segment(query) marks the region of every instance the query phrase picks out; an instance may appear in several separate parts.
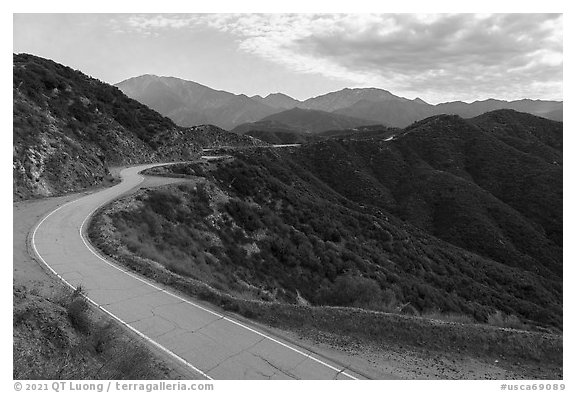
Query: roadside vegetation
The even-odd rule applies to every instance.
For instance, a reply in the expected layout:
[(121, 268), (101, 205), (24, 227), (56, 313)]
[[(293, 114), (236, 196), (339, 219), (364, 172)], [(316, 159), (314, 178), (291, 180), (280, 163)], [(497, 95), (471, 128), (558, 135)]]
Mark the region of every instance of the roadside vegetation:
[(196, 176), (202, 180), (195, 184), (186, 184), (142, 192), (134, 196), (134, 209), (120, 209), (109, 216), (114, 236), (132, 253), (159, 262), (173, 272), (199, 280), (242, 298), (298, 304), (359, 307), (378, 311), (407, 313), (413, 315), (427, 314), (468, 316), (473, 322), (488, 323), (491, 316), (500, 315), (503, 321), (512, 320), (514, 326), (553, 328), (558, 326), (554, 310), (548, 306), (555, 299), (554, 287), (532, 273), (512, 268), (434, 239), (379, 210), (361, 207), (331, 191), (298, 167), (286, 168), (286, 161), (274, 160), (274, 152), (263, 152), (211, 166), (175, 166), (174, 171), (181, 175)]
[(356, 307), (317, 306), (256, 299), (256, 295), (265, 296), (262, 292), (245, 289), (241, 295), (231, 292), (221, 284), (214, 282), (210, 285), (203, 281), (189, 276), (146, 257), (137, 250), (132, 251), (113, 235), (109, 217), (102, 212), (98, 214), (90, 228), (90, 237), (99, 249), (124, 265), (141, 274), (185, 294), (220, 307), (225, 312), (233, 313), (269, 326), (294, 332), (299, 336), (336, 347), (348, 348), (355, 347), (389, 351), (413, 351), (427, 357), (444, 356), (460, 359), (472, 358), (492, 364), (496, 361), (505, 369), (517, 372), (527, 378), (546, 379), (557, 379), (562, 377), (562, 335), (506, 328), (478, 323), (468, 316), (438, 312), (429, 312), (422, 315), (408, 315), (414, 311), (403, 311), (397, 307), (388, 312), (367, 310)]
[(446, 353), (455, 353), (481, 359), (500, 359), (511, 368), (528, 367), (532, 376), (556, 378), (562, 363), (562, 338), (544, 303), (553, 297), (539, 277), (495, 262), (433, 238), (378, 209), (361, 206), (341, 196), (274, 151), (237, 153), (236, 158), (208, 164), (183, 164), (152, 170), (148, 173), (189, 177), (189, 183), (142, 191), (113, 203), (95, 216), (89, 228), (90, 239), (100, 250), (139, 273), (199, 299), (208, 301), (226, 310), (271, 326), (291, 330), (312, 338), (328, 335), (335, 340), (350, 340), (390, 348), (395, 346)]
[(34, 289), (15, 285), (13, 293), (13, 338), (13, 379), (51, 379), (55, 380), (68, 379), (126, 379), (130, 380), (149, 379), (176, 379), (180, 377), (160, 361), (134, 336), (130, 336), (114, 322), (95, 313), (83, 295), (81, 287), (74, 291), (62, 286), (55, 286), (51, 295), (47, 297), (41, 295)]

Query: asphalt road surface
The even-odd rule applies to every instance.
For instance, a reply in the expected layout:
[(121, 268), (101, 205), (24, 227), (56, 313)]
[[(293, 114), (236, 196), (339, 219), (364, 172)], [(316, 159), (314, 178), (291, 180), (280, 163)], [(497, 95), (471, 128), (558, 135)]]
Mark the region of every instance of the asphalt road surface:
[(243, 322), (237, 321), (180, 296), (109, 261), (99, 255), (88, 242), (84, 233), (90, 215), (101, 206), (137, 187), (144, 179), (138, 172), (158, 164), (127, 168), (121, 172), (122, 182), (115, 186), (81, 198), (61, 206), (44, 217), (32, 231), (32, 247), (38, 258), (54, 273), (73, 288), (81, 285), (90, 301), (168, 356), (172, 356), (195, 371), (199, 376), (209, 379), (357, 379), (359, 376), (306, 350), (256, 329)]

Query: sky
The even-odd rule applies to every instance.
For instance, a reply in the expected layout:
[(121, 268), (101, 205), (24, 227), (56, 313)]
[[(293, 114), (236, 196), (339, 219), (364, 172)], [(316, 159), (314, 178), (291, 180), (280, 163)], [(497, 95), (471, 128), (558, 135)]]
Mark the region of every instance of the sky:
[(563, 15), (557, 14), (275, 14), (13, 14), (13, 51), (29, 53), (54, 60), (112, 84), (144, 74), (176, 77), (197, 82), (215, 89), (251, 96), (281, 92), (301, 100), (349, 87), (377, 87), (411, 99), (419, 97), (430, 103), (460, 100), (468, 102), (492, 98), (510, 100), (525, 98), (563, 100)]

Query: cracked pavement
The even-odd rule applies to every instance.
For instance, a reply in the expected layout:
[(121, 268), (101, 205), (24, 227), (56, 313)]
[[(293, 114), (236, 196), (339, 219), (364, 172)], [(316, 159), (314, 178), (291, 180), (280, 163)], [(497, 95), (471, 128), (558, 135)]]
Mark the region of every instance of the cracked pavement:
[(127, 273), (93, 253), (86, 245), (80, 235), (80, 231), (88, 216), (98, 207), (138, 186), (143, 178), (137, 172), (155, 165), (143, 165), (122, 170), (123, 182), (113, 187), (84, 197), (58, 209), (45, 218), (36, 229), (33, 236), (33, 246), (43, 261), (66, 281), (75, 287), (80, 285), (90, 299), (153, 342), (182, 358), (213, 379), (351, 379), (360, 377), (335, 364), (295, 345), (261, 332), (255, 328), (197, 305), (194, 301), (176, 297), (157, 285)]

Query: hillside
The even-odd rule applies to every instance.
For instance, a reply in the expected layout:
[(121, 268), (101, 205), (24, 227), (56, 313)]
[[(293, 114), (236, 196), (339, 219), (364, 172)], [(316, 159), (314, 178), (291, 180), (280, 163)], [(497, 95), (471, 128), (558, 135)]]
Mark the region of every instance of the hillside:
[(184, 127), (205, 124), (213, 124), (224, 129), (229, 130), (240, 124), (259, 120), (280, 110), (256, 101), (244, 95), (236, 95), (228, 92), (215, 90), (197, 83), (172, 77), (161, 77), (153, 75), (144, 75), (120, 82), (115, 85), (128, 96), (139, 101), (162, 114), (170, 118), (177, 124)]
[(400, 129), (387, 127), (381, 125), (365, 126), (361, 126), (349, 129), (340, 129), (324, 131), (318, 134), (302, 133), (288, 126), (278, 122), (272, 121), (258, 121), (260, 122), (248, 123), (237, 127), (232, 131), (242, 133), (246, 135), (254, 137), (272, 144), (298, 144), (315, 142), (331, 138), (373, 139), (387, 139), (400, 132)]
[(548, 112), (542, 113), (541, 116), (548, 119), (558, 121), (563, 121), (563, 109), (561, 108)]
[(333, 138), (356, 139), (389, 139), (401, 133), (402, 129), (380, 125), (371, 125), (369, 126), (362, 126), (351, 129), (330, 130), (318, 134), (319, 137), (324, 138)]
[(304, 133), (292, 126), (273, 120), (262, 120), (255, 122), (242, 124), (231, 130), (232, 132), (254, 137), (272, 144), (280, 144), (303, 143), (311, 141), (321, 140), (317, 136), (310, 133)]
[(248, 131), (245, 135), (254, 137), (261, 140), (271, 144), (299, 144), (312, 142), (317, 141), (323, 139), (317, 135), (311, 134), (305, 134), (296, 132), (278, 131), (265, 131), (256, 129)]
[(248, 124), (243, 124), (232, 130), (235, 132), (240, 132), (246, 130), (258, 129), (260, 131), (274, 131), (279, 126), (285, 130), (291, 130), (295, 132), (313, 134), (317, 134), (325, 131), (337, 129), (345, 129), (368, 125), (373, 123), (363, 119), (316, 110), (295, 108), (265, 117), (256, 123)]
[(267, 143), (248, 135), (239, 135), (235, 133), (227, 131), (212, 125), (200, 125), (198, 126), (190, 127), (185, 130), (187, 135), (204, 148), (225, 147), (233, 146), (236, 147), (259, 146), (267, 145)]
[(301, 133), (301, 131), (293, 126), (288, 125), (283, 123), (279, 121), (271, 120), (263, 120), (250, 123), (244, 123), (235, 127), (231, 131), (238, 134), (245, 134), (252, 131), (270, 132)]
[[(320, 179), (345, 196), (357, 202), (380, 207), (442, 239), (505, 264), (558, 277), (562, 275), (561, 241), (562, 225), (562, 161), (544, 160), (536, 153), (547, 148), (544, 144), (531, 141), (532, 151), (520, 151), (511, 143), (504, 142), (510, 136), (513, 122), (507, 122), (508, 128), (500, 127), (501, 139), (458, 117), (443, 115), (424, 120), (404, 130), (404, 134), (389, 142), (357, 141), (346, 141), (312, 145), (295, 153), (299, 162)], [(504, 111), (512, 118), (521, 119), (527, 116), (537, 122), (547, 122), (533, 116)], [(550, 131), (557, 130), (559, 123), (547, 121)], [(487, 124), (486, 118), (476, 118), (475, 122)], [(502, 115), (494, 112), (490, 117)]]
[(120, 90), (53, 61), (26, 54), (18, 54), (13, 57), (13, 190), (15, 200), (41, 196), (50, 196), (97, 186), (110, 179), (108, 168), (112, 166), (158, 161), (182, 160), (197, 157), (202, 147), (213, 146), (221, 143), (239, 145), (254, 145), (254, 139), (233, 134), (212, 126), (187, 130), (177, 126), (170, 120), (136, 101), (125, 96)]
[(433, 115), (437, 113), (433, 106), (405, 100), (389, 100), (378, 102), (362, 99), (347, 107), (335, 110), (334, 113), (350, 116), (354, 116), (369, 119), (374, 122), (381, 122), (392, 125), (396, 127), (405, 127), (416, 121)]
[[(26, 198), (39, 195), (46, 196), (80, 189), (101, 183), (108, 173), (108, 166), (149, 161), (156, 159), (155, 149), (163, 144), (164, 134), (177, 132), (177, 128), (171, 121), (137, 102), (126, 97), (117, 89), (69, 68), (48, 60), (25, 54), (14, 55), (13, 82), (13, 168), (14, 194), (16, 198)], [(191, 153), (198, 150), (196, 145), (189, 145)]]
[[(256, 151), (235, 154), (235, 159), (205, 166), (197, 164), (171, 168), (175, 172), (194, 177), (194, 184), (169, 187), (163, 190), (143, 192), (130, 202), (122, 202), (128, 211), (110, 210), (116, 238), (138, 256), (158, 261), (175, 273), (198, 279), (235, 296), (291, 303), (347, 306), (422, 314), (430, 313), (459, 314), (483, 323), (502, 315), (517, 325), (562, 328), (562, 248), (557, 239), (562, 220), (541, 221), (535, 210), (555, 219), (561, 206), (561, 167), (516, 149), (470, 122), (455, 116), (438, 116), (421, 121), (391, 140), (341, 138), (308, 144), (290, 151)], [(504, 113), (513, 119), (524, 114)]]

